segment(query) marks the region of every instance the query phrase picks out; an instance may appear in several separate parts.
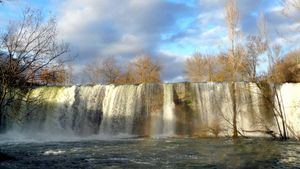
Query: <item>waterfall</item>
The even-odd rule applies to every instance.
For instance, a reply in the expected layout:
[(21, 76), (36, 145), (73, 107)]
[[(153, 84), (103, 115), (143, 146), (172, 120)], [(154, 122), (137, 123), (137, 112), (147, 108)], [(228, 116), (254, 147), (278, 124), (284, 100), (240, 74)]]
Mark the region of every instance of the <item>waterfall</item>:
[(163, 114), (163, 134), (166, 135), (170, 135), (170, 136), (174, 135), (175, 125), (175, 117), (174, 113), (175, 109), (175, 105), (173, 99), (173, 85), (171, 84), (164, 84), (163, 89), (164, 89), (164, 93)]
[(103, 101), (103, 120), (100, 128), (100, 134), (110, 135), (113, 134), (132, 134), (133, 128), (133, 120), (136, 112), (138, 97), (137, 86), (131, 85), (116, 86), (110, 85), (106, 91), (105, 97)]
[(75, 94), (75, 101), (73, 102), (72, 109), (73, 114), (71, 113), (73, 117), (72, 116), (73, 122), (72, 127), (75, 132), (84, 135), (94, 134), (98, 133), (102, 118), (102, 104), (105, 94), (106, 88), (108, 87), (100, 85), (96, 85), (94, 86), (82, 86), (76, 87)]
[(22, 131), (31, 133), (38, 132), (42, 132), (49, 133), (54, 135), (63, 133), (68, 134), (73, 134), (75, 133), (72, 128), (73, 124), (73, 116), (74, 112), (72, 106), (75, 101), (75, 93), (76, 87), (74, 86), (72, 87), (42, 87), (35, 89), (28, 94), (28, 100), (24, 106), (23, 104), (19, 114), (19, 119), (22, 119), (24, 122), (24, 126), (20, 126)]
[(232, 121), (231, 97), (230, 96), (229, 85), (225, 83), (215, 83), (210, 82), (206, 83), (192, 83), (193, 92), (195, 96), (195, 110), (197, 113), (197, 123), (196, 127), (197, 129), (197, 133), (201, 135), (207, 135), (207, 130), (212, 130), (212, 132), (219, 132), (213, 130), (223, 130), (223, 128), (231, 128), (230, 124), (223, 121)]
[[(300, 134), (300, 89), (300, 85), (299, 83), (295, 84), (291, 83), (287, 83), (282, 85), (277, 89), (278, 96), (281, 104), (281, 109), (283, 110), (285, 118), (287, 122), (288, 128), (290, 128), (299, 138)], [(275, 97), (275, 101), (277, 108), (278, 109), (279, 109), (279, 105), (277, 103)], [(292, 132), (289, 129), (288, 133)]]
[(102, 110), (102, 103), (106, 86), (97, 85), (95, 86), (83, 86), (61, 87), (43, 87), (33, 90), (28, 97), (30, 101), (25, 105), (24, 104), (20, 114), (20, 119), (25, 119), (25, 128), (29, 128), (28, 132), (38, 130), (47, 133), (64, 133), (86, 135), (94, 134), (98, 133), (99, 127), (101, 122)]
[[(15, 118), (21, 119), (21, 123), (10, 122), (8, 131), (15, 130), (32, 135), (39, 133), (43, 133), (47, 136), (54, 136), (58, 135), (69, 136), (86, 136), (95, 135), (100, 136), (129, 135), (133, 135), (154, 137), (159, 135), (170, 136), (192, 135), (203, 136), (231, 136), (232, 132), (232, 122), (233, 118), (232, 99), (230, 91), (231, 84), (226, 83), (215, 83), (211, 82), (207, 83), (152, 84), (126, 85), (61, 86), (38, 87), (29, 92), (26, 97), (27, 102), (19, 106), (19, 111)], [(267, 89), (262, 89), (253, 83), (248, 83), (240, 82), (236, 83), (237, 123), (238, 130), (243, 134), (249, 136), (261, 136), (265, 134), (254, 131), (272, 130), (277, 133), (277, 127), (273, 117), (272, 108), (266, 104), (264, 93)], [(286, 118), (290, 128), (294, 130), (296, 134), (300, 135), (300, 84), (283, 84), (277, 89), (280, 94), (280, 102), (285, 110)]]

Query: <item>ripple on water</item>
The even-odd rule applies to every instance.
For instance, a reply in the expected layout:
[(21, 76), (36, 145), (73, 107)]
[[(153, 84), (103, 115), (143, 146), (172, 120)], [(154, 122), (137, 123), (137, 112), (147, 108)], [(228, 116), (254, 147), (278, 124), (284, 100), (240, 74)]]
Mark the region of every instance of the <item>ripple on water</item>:
[(68, 142), (37, 143), (1, 144), (0, 151), (17, 159), (0, 163), (0, 168), (24, 168), (24, 166), (31, 168), (99, 168), (105, 167), (110, 168), (177, 168), (272, 168), (296, 168), (300, 166), (300, 155), (299, 151), (300, 143), (292, 141), (286, 142), (279, 142), (259, 139), (234, 141), (230, 139), (147, 139), (139, 140), (132, 139), (128, 140), (108, 140)]

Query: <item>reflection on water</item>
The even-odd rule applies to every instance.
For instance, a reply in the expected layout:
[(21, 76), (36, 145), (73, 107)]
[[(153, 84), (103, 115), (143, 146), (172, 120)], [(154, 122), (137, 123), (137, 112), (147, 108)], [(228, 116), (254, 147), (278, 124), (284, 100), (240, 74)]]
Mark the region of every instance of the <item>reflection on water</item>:
[(17, 159), (0, 163), (0, 168), (96, 168), (190, 168), (295, 168), (300, 167), (300, 143), (292, 141), (280, 142), (263, 139), (247, 139), (233, 140), (224, 138), (220, 139), (187, 139), (129, 139), (107, 140), (82, 141), (76, 142), (58, 142), (36, 143), (2, 143), (0, 146), (0, 151)]

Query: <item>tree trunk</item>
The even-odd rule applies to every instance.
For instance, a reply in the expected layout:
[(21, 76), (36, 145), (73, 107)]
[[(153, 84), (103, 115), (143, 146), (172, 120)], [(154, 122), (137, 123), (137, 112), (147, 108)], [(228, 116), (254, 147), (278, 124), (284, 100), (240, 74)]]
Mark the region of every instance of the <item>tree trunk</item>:
[(238, 136), (237, 123), (237, 107), (236, 92), (236, 87), (235, 82), (232, 82), (231, 85), (231, 96), (232, 100), (233, 116), (233, 133), (232, 137), (235, 138), (239, 137)]

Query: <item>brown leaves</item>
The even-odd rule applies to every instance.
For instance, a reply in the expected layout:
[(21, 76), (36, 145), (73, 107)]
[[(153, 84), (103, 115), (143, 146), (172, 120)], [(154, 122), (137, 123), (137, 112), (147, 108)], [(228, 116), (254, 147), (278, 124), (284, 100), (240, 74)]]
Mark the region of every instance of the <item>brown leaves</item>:
[[(235, 70), (234, 67), (235, 58), (231, 57), (230, 56), (226, 54), (212, 55), (205, 55), (197, 53), (193, 56), (192, 57), (187, 59), (185, 63), (185, 74), (186, 74), (189, 81), (194, 82), (201, 82), (212, 81), (219, 82), (228, 81), (232, 81), (233, 76), (232, 75)], [(239, 70), (241, 67), (240, 65)]]
[(270, 76), (271, 80), (278, 83), (289, 82), (300, 82), (300, 50), (294, 50), (285, 55), (285, 57), (281, 59), (277, 59), (272, 67), (270, 74)]
[(39, 79), (36, 79), (37, 82), (41, 84), (64, 84), (64, 82), (66, 82), (68, 77), (68, 73), (64, 66), (65, 65), (60, 65), (56, 67), (52, 66), (54, 67), (43, 68), (40, 72), (40, 74)]
[(192, 57), (187, 59), (185, 63), (185, 75), (186, 73), (188, 79), (192, 82), (196, 82), (213, 81), (218, 81), (221, 79), (223, 79), (220, 70), (221, 66), (222, 68), (222, 63), (220, 59), (215, 56), (204, 55), (199, 53), (195, 53)]
[(89, 80), (93, 83), (99, 83), (101, 82), (107, 84), (132, 84), (149, 83), (153, 83), (160, 82), (160, 77), (161, 67), (158, 62), (153, 60), (150, 56), (145, 55), (141, 55), (136, 57), (133, 61), (129, 62), (122, 68), (117, 62), (114, 58), (106, 58), (102, 60), (94, 61), (91, 63), (86, 65), (85, 69), (85, 73), (89, 76)]
[(136, 77), (136, 83), (155, 83), (160, 82), (160, 75), (161, 67), (159, 63), (158, 62), (154, 62), (150, 56), (144, 55), (143, 55), (136, 57), (136, 59), (131, 63), (133, 66), (133, 70)]

